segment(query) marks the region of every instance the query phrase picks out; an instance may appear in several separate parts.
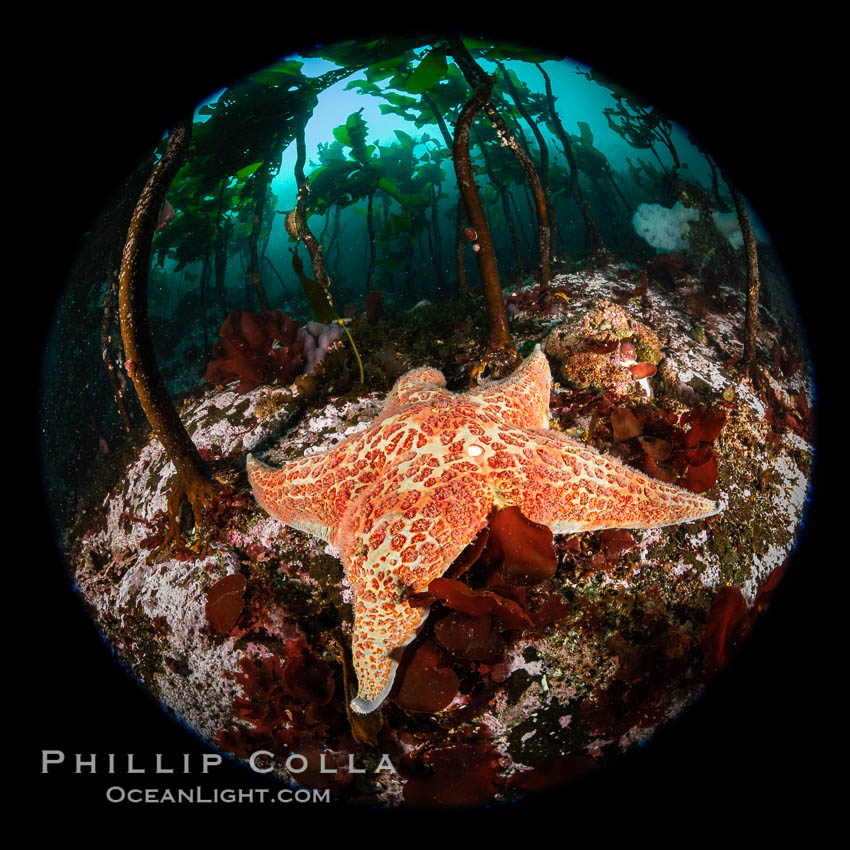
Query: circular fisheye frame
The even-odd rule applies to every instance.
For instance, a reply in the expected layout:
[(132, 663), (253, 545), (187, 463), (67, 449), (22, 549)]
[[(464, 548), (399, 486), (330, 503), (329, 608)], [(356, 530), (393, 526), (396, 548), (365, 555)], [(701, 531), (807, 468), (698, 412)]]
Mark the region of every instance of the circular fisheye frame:
[(127, 179), (86, 236), (55, 313), (43, 373), (41, 412), (46, 493), (75, 586), (119, 659), (162, 704), (213, 746), (296, 792), (372, 807), (481, 807), (524, 799), (606, 768), (696, 701), (745, 643), (778, 586), (803, 524), (813, 455), (814, 382), (799, 311), (769, 232), (710, 151), (653, 105), (595, 69), (539, 49), (479, 38), (428, 35), (333, 43), (283, 58), (211, 96), (170, 129)]

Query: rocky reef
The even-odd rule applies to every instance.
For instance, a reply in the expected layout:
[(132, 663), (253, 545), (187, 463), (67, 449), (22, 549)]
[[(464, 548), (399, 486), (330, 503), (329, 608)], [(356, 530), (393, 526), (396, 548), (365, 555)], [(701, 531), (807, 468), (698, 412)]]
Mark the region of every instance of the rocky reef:
[[(742, 349), (743, 293), (681, 273), (671, 283), (623, 264), (605, 270), (557, 275), (548, 294), (531, 284), (511, 292), (511, 335), (522, 353), (543, 342), (555, 378), (550, 407), (552, 426), (650, 474), (720, 501), (723, 513), (704, 521), (650, 531), (611, 531), (555, 537), (554, 557), (518, 576), (496, 530), (467, 549), (432, 594), (429, 620), (406, 652), (395, 687), (372, 728), (354, 726), (346, 710), (346, 645), (352, 626), (350, 589), (334, 549), (269, 517), (252, 502), (244, 473), (244, 456), (259, 446), (274, 464), (326, 449), (369, 425), (378, 412), (386, 391), (329, 393), (324, 364), (317, 366), (308, 401), (303, 386), (216, 386), (186, 398), (181, 414), (196, 445), (244, 500), (225, 516), (206, 554), (159, 552), (158, 534), (175, 470), (153, 439), (135, 455), (87, 528), (66, 542), (75, 580), (100, 627), (130, 669), (161, 701), (211, 743), (243, 759), (261, 748), (274, 754), (271, 765), (283, 780), (329, 789), (337, 798), (373, 806), (478, 805), (514, 799), (602, 768), (688, 705), (731, 658), (767, 604), (794, 545), (806, 504), (812, 454), (812, 383), (795, 337), (763, 309), (754, 381), (739, 382), (735, 366)], [(429, 307), (408, 320), (422, 324), (407, 336), (365, 341), (385, 358), (441, 368), (458, 390), (471, 372), (470, 346), (460, 324), (422, 364), (407, 341), (428, 335)], [(546, 549), (533, 529), (524, 529), (527, 550)], [(303, 754), (309, 767), (295, 770), (289, 754)], [(365, 774), (345, 770), (350, 756)]]

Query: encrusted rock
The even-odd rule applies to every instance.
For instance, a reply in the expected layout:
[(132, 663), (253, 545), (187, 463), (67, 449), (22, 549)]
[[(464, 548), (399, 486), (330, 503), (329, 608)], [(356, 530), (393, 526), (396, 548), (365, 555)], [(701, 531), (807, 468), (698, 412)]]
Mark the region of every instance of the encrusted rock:
[(654, 371), (648, 366), (657, 366), (662, 357), (661, 343), (654, 331), (628, 316), (622, 308), (607, 300), (601, 300), (586, 312), (565, 321), (550, 333), (545, 344), (545, 352), (553, 361), (552, 366), (562, 382), (576, 389), (607, 390), (620, 395), (645, 398), (648, 393), (645, 379)]

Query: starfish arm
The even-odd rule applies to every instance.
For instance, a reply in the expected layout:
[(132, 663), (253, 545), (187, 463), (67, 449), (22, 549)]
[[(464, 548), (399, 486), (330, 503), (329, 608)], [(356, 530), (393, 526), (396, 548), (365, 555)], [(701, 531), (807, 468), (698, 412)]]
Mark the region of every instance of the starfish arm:
[(412, 640), (428, 611), (410, 608), (405, 601), (412, 594), (426, 589), (431, 580), (440, 576), (486, 524), (493, 502), (493, 490), (462, 455), (438, 458), (436, 445), (433, 452), (420, 453), (395, 465), (382, 479), (352, 502), (339, 533), (340, 556), (355, 597), (355, 625), (352, 650), (359, 692), (351, 707), (359, 713), (374, 710), (390, 691), (401, 649)]
[(509, 429), (500, 428), (503, 450), (483, 459), (491, 468), (491, 481), (496, 490), (498, 503), (517, 506), (529, 520), (546, 525), (556, 534), (601, 530), (611, 528), (650, 529), (692, 521), (719, 513), (717, 503), (679, 487), (659, 481), (554, 431)]
[(445, 390), (446, 381), (442, 372), (434, 368), (428, 367), (421, 367), (408, 372), (398, 379), (386, 399), (379, 419), (383, 420), (396, 414), (405, 408), (415, 404), (451, 397), (451, 393)]
[(549, 423), (549, 407), (552, 378), (547, 358), (538, 343), (531, 355), (508, 377), (466, 393), (465, 398), (477, 401), (483, 408), (485, 412), (505, 423), (522, 428), (547, 428)]
[(248, 455), (247, 472), (256, 500), (266, 512), (287, 525), (335, 544), (334, 533), (350, 503), (360, 491), (376, 479), (386, 462), (386, 445), (389, 437), (391, 445), (403, 449), (413, 443), (414, 436), (407, 436), (404, 427), (390, 422), (380, 427), (374, 424), (364, 432), (353, 435), (332, 449), (300, 458), (275, 469)]
[[(364, 431), (352, 436), (332, 449), (295, 460), (278, 469), (269, 466), (249, 455), (247, 461), (248, 478), (257, 501), (266, 512), (287, 525), (339, 546), (340, 525), (350, 505), (361, 492), (379, 478), (387, 465), (422, 448), (428, 440), (417, 427), (417, 416), (409, 420), (400, 416), (380, 417)], [(415, 405), (425, 416), (430, 408), (428, 404)]]
[(418, 630), (427, 617), (429, 608), (412, 608), (405, 602), (388, 601), (373, 603), (367, 603), (359, 599), (354, 604), (354, 627), (352, 643), (352, 656), (358, 682), (358, 692), (351, 702), (351, 707), (355, 712), (365, 714), (376, 710), (387, 697), (392, 688), (397, 668), (404, 649), (415, 637)]
[(323, 462), (328, 457), (325, 453), (298, 459), (278, 469), (264, 464), (249, 454), (246, 463), (249, 482), (258, 504), (269, 514), (289, 526), (328, 541), (334, 522), (333, 499), (316, 499), (316, 489), (322, 476)]

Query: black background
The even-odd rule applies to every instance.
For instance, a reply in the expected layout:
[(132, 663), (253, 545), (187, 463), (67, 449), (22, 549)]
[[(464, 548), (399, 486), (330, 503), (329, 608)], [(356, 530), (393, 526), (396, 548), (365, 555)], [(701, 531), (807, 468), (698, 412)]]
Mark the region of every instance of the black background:
[[(17, 75), (24, 97), (10, 133), (22, 164), (17, 175), (29, 188), (24, 237), (31, 253), (19, 280), (29, 306), (34, 391), (47, 303), (57, 293), (78, 241), (108, 193), (178, 115), (205, 96), (287, 52), (312, 43), (382, 33), (398, 25), (376, 15), (370, 25), (317, 10), (315, 19), (283, 11), (267, 23), (240, 20), (172, 26), (167, 9), (130, 25), (99, 18), (97, 27), (56, 20)], [(524, 21), (491, 13), (459, 19), (438, 6), (433, 27), (454, 27), (562, 50), (643, 94), (704, 141), (760, 213), (798, 290), (821, 387), (826, 378), (823, 290), (810, 285), (825, 246), (823, 194), (830, 189), (811, 124), (820, 114), (819, 90), (827, 57), (813, 42), (814, 28), (797, 20), (774, 20), (769, 39), (760, 22), (626, 19), (612, 11), (590, 22), (561, 11)], [(814, 503), (800, 548), (768, 614), (731, 668), (698, 704), (604, 774), (551, 795), (475, 816), (497, 820), (556, 815), (566, 823), (584, 823), (599, 811), (615, 814), (598, 825), (664, 823), (677, 811), (697, 824), (721, 826), (742, 810), (752, 819), (783, 820), (808, 811), (836, 731), (827, 720), (834, 697), (822, 660), (829, 647), (828, 620), (823, 613), (825, 576), (840, 567), (824, 551), (823, 481), (816, 468)], [(12, 603), (23, 625), (6, 664), (13, 678), (8, 697), (16, 719), (7, 730), (24, 749), (24, 789), (58, 812), (160, 816), (167, 807), (115, 806), (104, 801), (104, 790), (115, 782), (106, 774), (74, 776), (67, 766), (40, 775), (41, 749), (98, 755), (135, 753), (150, 768), (153, 754), (199, 754), (210, 750), (171, 719), (121, 669), (80, 606), (55, 552), (38, 491), (38, 476), (29, 471), (26, 517), (35, 524), (13, 569), (22, 586)], [(177, 787), (264, 787), (263, 779), (228, 761), (205, 780), (193, 755), (193, 774), (162, 781), (150, 774), (138, 784)], [(324, 818), (325, 808), (292, 807), (272, 813), (288, 824), (304, 818)], [(377, 818), (392, 822), (406, 815), (346, 812), (342, 822)], [(116, 784), (137, 784), (120, 774)], [(39, 302), (30, 301), (37, 282)]]

